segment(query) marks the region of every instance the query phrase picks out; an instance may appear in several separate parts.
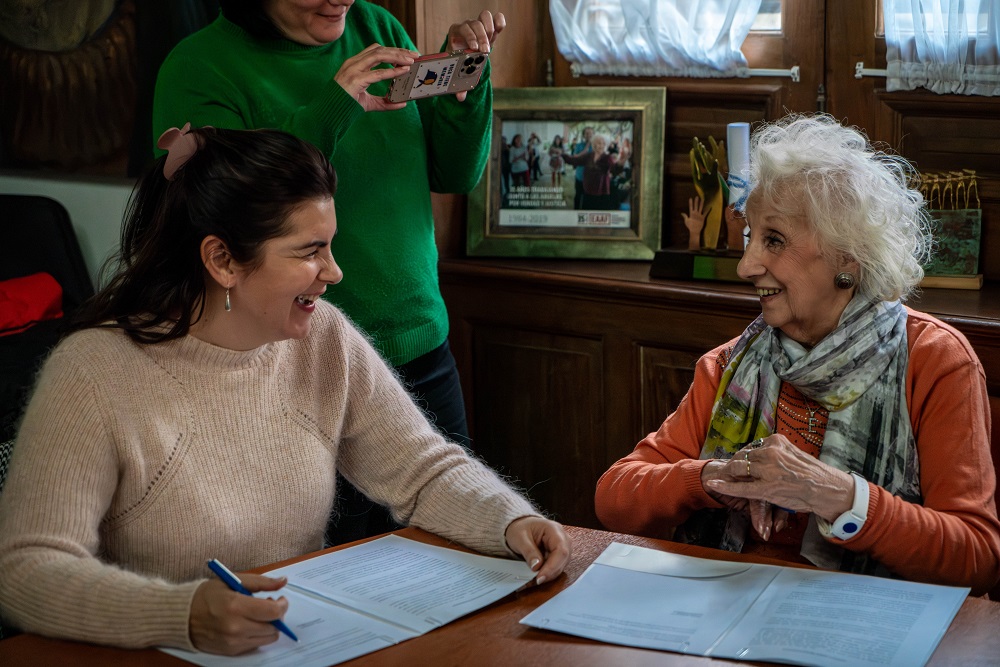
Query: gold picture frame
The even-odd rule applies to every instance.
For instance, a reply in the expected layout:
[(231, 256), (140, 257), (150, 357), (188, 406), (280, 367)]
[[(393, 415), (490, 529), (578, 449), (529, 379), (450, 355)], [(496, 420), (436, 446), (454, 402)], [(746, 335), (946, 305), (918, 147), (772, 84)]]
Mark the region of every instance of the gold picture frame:
[[(566, 88), (511, 88), (494, 90), (491, 156), (480, 182), (468, 198), (467, 254), (471, 256), (539, 257), (652, 260), (660, 242), (666, 89), (658, 87), (572, 87)], [(529, 149), (533, 143), (537, 162), (532, 162)], [(552, 149), (558, 145), (557, 136), (562, 140), (561, 152)], [(561, 167), (554, 154), (562, 155)], [(530, 173), (524, 177), (525, 161)]]

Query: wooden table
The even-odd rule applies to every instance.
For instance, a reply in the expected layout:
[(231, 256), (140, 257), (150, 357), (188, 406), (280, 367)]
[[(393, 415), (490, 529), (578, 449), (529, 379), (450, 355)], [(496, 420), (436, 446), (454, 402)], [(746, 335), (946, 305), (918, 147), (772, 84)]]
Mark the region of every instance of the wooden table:
[[(521, 618), (575, 581), (611, 541), (648, 547), (697, 557), (782, 564), (774, 561), (664, 541), (582, 528), (566, 527), (574, 543), (574, 555), (563, 576), (551, 583), (515, 594), (466, 617), (417, 638), (344, 663), (353, 666), (461, 666), (573, 666), (718, 665), (765, 664), (713, 659), (612, 645), (532, 628), (519, 624)], [(178, 666), (190, 664), (156, 650), (125, 650), (22, 634), (0, 642), (0, 664), (6, 667), (58, 665), (91, 666)], [(1000, 655), (1000, 603), (971, 597), (963, 605), (928, 665), (996, 665)], [(439, 546), (451, 546), (442, 538), (408, 527), (395, 534)], [(317, 554), (310, 555), (276, 564), (287, 565)]]

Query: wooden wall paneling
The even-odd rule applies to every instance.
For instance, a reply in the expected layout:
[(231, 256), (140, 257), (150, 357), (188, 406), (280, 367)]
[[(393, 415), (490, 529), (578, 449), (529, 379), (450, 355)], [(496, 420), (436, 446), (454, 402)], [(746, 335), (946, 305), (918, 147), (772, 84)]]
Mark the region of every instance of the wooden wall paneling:
[[(757, 57), (753, 50), (753, 32), (743, 50), (751, 67), (766, 68), (789, 68), (796, 65), (800, 68), (801, 81), (793, 83), (789, 78), (762, 79), (780, 84), (782, 92), (780, 112), (770, 116), (772, 120), (787, 112), (811, 112), (817, 110), (817, 101), (820, 85), (825, 85), (826, 49), (824, 26), (826, 21), (826, 0), (782, 0), (783, 20), (782, 34), (769, 37), (780, 44), (780, 59), (776, 65), (773, 59)], [(751, 82), (762, 80), (756, 77)]]
[[(640, 344), (636, 346), (640, 369), (640, 431), (651, 432), (656, 431), (667, 416), (674, 411), (693, 381), (695, 365), (699, 355), (673, 349), (668, 349), (648, 344)], [(618, 449), (617, 454), (609, 464), (632, 450), (628, 449), (623, 452)]]
[(435, 193), (431, 192), (432, 213), (435, 223), (435, 238), (440, 258), (452, 258), (465, 256), (465, 225), (467, 218), (467, 195)]
[(414, 0), (370, 0), (373, 4), (377, 4), (388, 10), (403, 26), (412, 40), (416, 43), (418, 42), (417, 23)]
[(475, 450), (502, 474), (511, 476), (541, 508), (558, 520), (589, 526), (598, 526), (593, 509), (593, 493), (598, 476), (604, 471), (604, 429), (603, 354), (601, 341), (588, 338), (481, 324), (473, 332), (473, 381), (477, 388)]
[(495, 12), (502, 12), (506, 20), (506, 27), (497, 41), (495, 50), (491, 54), (491, 81), (495, 87), (525, 87), (545, 85), (545, 63), (549, 52), (541, 47), (549, 37), (542, 36), (548, 23), (548, 3), (522, 0), (499, 0), (487, 5), (478, 0), (412, 0), (417, 17), (418, 48), (425, 53), (436, 52), (440, 47), (451, 25), (460, 21), (477, 17), (485, 9)]
[[(862, 62), (865, 68), (881, 69), (886, 67), (884, 41), (876, 39), (876, 15), (873, 0), (837, 0), (828, 9), (826, 16), (826, 31), (827, 55), (826, 59), (827, 111), (835, 117), (852, 125), (869, 130), (874, 125), (874, 110), (870, 102), (874, 98), (876, 83), (884, 87), (884, 80), (877, 77), (855, 78), (855, 63)], [(877, 40), (883, 43), (881, 59), (877, 56)]]

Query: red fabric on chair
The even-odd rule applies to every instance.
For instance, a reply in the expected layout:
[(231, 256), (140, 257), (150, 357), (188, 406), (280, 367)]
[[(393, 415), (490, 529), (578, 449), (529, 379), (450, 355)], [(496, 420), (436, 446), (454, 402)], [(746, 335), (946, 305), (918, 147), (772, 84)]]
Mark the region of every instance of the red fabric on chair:
[(42, 272), (27, 276), (0, 281), (0, 337), (21, 332), (39, 322), (62, 317), (62, 288), (52, 275)]

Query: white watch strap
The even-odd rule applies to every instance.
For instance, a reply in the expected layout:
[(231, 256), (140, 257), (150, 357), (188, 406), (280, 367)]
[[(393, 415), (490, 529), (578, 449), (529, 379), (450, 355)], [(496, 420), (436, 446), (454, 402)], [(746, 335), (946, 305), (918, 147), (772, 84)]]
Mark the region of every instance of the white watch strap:
[(870, 494), (867, 480), (856, 473), (851, 472), (854, 482), (854, 501), (852, 507), (837, 518), (832, 524), (817, 515), (817, 525), (821, 534), (827, 538), (837, 538), (843, 540), (849, 539), (858, 534), (866, 521)]

